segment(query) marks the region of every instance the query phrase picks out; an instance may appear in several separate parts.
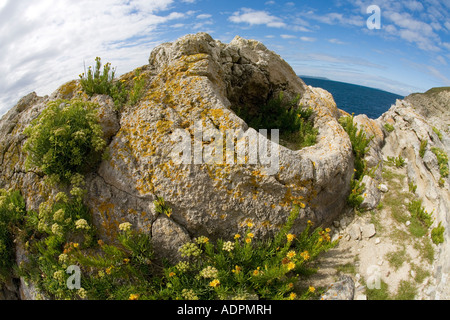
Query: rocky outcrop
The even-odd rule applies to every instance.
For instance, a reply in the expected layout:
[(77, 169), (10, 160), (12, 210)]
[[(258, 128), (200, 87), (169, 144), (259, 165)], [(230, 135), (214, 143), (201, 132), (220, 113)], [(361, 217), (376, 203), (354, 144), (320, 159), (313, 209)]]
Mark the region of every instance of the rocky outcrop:
[(449, 189), (450, 179), (441, 175), (440, 169), (436, 155), (432, 152), (433, 148), (438, 148), (444, 151), (447, 155), (450, 154), (450, 138), (448, 130), (450, 111), (449, 107), (450, 91), (434, 89), (424, 94), (414, 94), (401, 101), (397, 101), (395, 105), (377, 120), (381, 123), (387, 123), (393, 126), (392, 132), (386, 132), (385, 144), (382, 150), (383, 158), (400, 156), (406, 160), (408, 182), (417, 186), (415, 193), (418, 199), (422, 199), (424, 206), (428, 212), (433, 212), (434, 221), (434, 228), (440, 221), (445, 228), (444, 243), (438, 247), (438, 255), (435, 265), (436, 292), (435, 290), (435, 299), (450, 299), (450, 291), (446, 281), (450, 274), (450, 233), (450, 193)]
[[(229, 238), (249, 220), (256, 226), (256, 236), (264, 237), (271, 234), (286, 221), (294, 203), (302, 207), (301, 217), (293, 228), (298, 232), (304, 228), (308, 219), (319, 225), (331, 223), (345, 205), (353, 168), (351, 145), (347, 135), (337, 121), (340, 115), (332, 96), (324, 90), (306, 86), (286, 62), (259, 42), (236, 37), (229, 45), (216, 41), (204, 33), (186, 36), (172, 43), (164, 43), (152, 51), (148, 65), (141, 68), (142, 75), (148, 78), (148, 87), (143, 99), (135, 107), (127, 107), (117, 114), (110, 97), (97, 95), (89, 100), (98, 103), (101, 122), (107, 140), (109, 157), (87, 175), (86, 184), (88, 191), (85, 202), (92, 209), (94, 223), (105, 240), (115, 238), (119, 224), (125, 221), (130, 222), (139, 230), (151, 234), (158, 255), (176, 258), (180, 246), (191, 238), (201, 236)], [(301, 104), (314, 109), (314, 125), (319, 131), (317, 145), (299, 150), (293, 150), (279, 146), (277, 163), (262, 164), (247, 161), (252, 155), (247, 149), (244, 164), (205, 161), (195, 162), (193, 155), (190, 163), (176, 163), (172, 151), (176, 143), (173, 134), (188, 136), (190, 146), (200, 146), (204, 154), (207, 146), (216, 140), (211, 137), (224, 137), (228, 131), (243, 134), (239, 139), (257, 137), (259, 144), (271, 146), (271, 142), (264, 136), (252, 129), (230, 109), (232, 105), (255, 109), (282, 92), (288, 97), (301, 96)], [(43, 182), (42, 175), (24, 168), (25, 155), (20, 150), (26, 138), (22, 132), (50, 101), (60, 98), (69, 99), (75, 96), (80, 89), (79, 81), (70, 81), (48, 97), (37, 97), (34, 93), (22, 99), (1, 121), (0, 128), (2, 135), (0, 181), (0, 187), (20, 189), (25, 196), (28, 209), (35, 209), (52, 191)], [(161, 196), (173, 210), (170, 218), (156, 212), (152, 201)], [(200, 126), (204, 135), (197, 135)]]
[[(338, 120), (344, 113), (337, 108), (332, 96), (323, 89), (307, 86), (284, 60), (259, 42), (238, 37), (226, 45), (204, 33), (183, 37), (172, 43), (165, 43), (154, 49), (149, 58), (149, 64), (140, 68), (141, 76), (146, 78), (147, 86), (143, 98), (136, 104), (117, 111), (111, 98), (103, 95), (81, 98), (98, 103), (100, 121), (108, 147), (108, 157), (86, 175), (86, 203), (93, 213), (93, 221), (104, 241), (111, 241), (116, 237), (120, 223), (129, 222), (137, 229), (150, 235), (157, 255), (177, 262), (181, 245), (198, 236), (229, 239), (252, 221), (256, 237), (269, 237), (285, 222), (294, 204), (300, 205), (301, 213), (293, 228), (294, 233), (302, 232), (309, 219), (317, 225), (346, 227), (339, 215), (346, 207), (354, 165), (351, 142)], [(448, 225), (449, 181), (447, 177), (442, 184), (436, 157), (431, 151), (433, 145), (449, 152), (448, 130), (435, 112), (425, 108), (428, 97), (416, 95), (399, 102), (379, 119), (373, 120), (363, 115), (355, 117), (356, 122), (372, 140), (365, 159), (373, 174), (363, 178), (366, 185), (364, 208), (370, 210), (376, 207), (384, 189), (381, 184), (382, 161), (388, 156), (403, 156), (407, 161), (409, 179), (417, 185), (417, 195), (426, 199), (425, 204), (436, 212), (436, 222), (443, 221), (446, 226), (446, 242), (442, 247), (436, 270), (440, 297), (448, 297), (444, 279), (449, 272)], [(52, 100), (69, 99), (79, 95), (81, 88), (79, 81), (70, 81), (48, 96), (39, 98), (34, 92), (24, 98), (0, 120), (0, 187), (19, 189), (24, 196), (28, 210), (34, 210), (53, 193), (59, 191), (47, 186), (40, 171), (25, 168), (25, 156), (21, 149), (27, 137), (22, 133)], [(284, 147), (248, 126), (232, 109), (237, 106), (254, 111), (282, 91), (288, 99), (300, 96), (299, 106), (312, 107), (314, 125), (318, 132), (317, 144), (298, 150)], [(37, 294), (32, 286), (22, 282), (20, 291), (13, 284), (0, 292), (5, 297), (17, 296), (33, 299)], [(170, 216), (158, 213), (153, 203), (160, 196), (172, 210)], [(372, 238), (377, 231), (370, 225), (356, 230), (355, 238)], [(440, 110), (443, 99), (448, 99), (447, 92), (432, 100), (436, 110)], [(240, 149), (245, 141), (256, 141), (260, 149)], [(423, 157), (418, 154), (423, 139), (430, 141)], [(17, 263), (27, 260), (19, 245), (16, 251)], [(388, 122), (395, 130), (390, 133), (383, 127)], [(442, 131), (442, 138), (438, 137), (433, 126)], [(131, 77), (129, 73), (119, 79), (125, 82)], [(189, 150), (179, 148), (181, 141)], [(354, 295), (354, 285), (347, 291)], [(429, 115), (434, 121), (431, 125), (428, 119)]]

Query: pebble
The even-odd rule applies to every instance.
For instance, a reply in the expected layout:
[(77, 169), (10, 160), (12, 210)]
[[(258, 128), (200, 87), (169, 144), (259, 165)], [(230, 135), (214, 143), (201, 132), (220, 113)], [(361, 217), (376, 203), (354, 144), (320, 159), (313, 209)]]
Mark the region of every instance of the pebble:
[(376, 238), (375, 240), (375, 244), (380, 244), (381, 242), (380, 238)]
[(408, 221), (406, 222), (406, 226), (408, 226), (412, 223), (409, 221)]
[(379, 186), (379, 190), (384, 193), (387, 193), (389, 191), (388, 187), (384, 184), (380, 184)]

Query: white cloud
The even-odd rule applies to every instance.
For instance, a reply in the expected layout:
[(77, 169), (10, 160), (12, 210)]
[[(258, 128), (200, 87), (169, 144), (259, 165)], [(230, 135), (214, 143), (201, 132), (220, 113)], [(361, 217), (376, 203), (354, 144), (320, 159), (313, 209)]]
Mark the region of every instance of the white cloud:
[(328, 42), (334, 44), (342, 45), (346, 44), (346, 43), (338, 39), (332, 38), (333, 39), (328, 39)]
[(287, 39), (295, 39), (296, 37), (295, 35), (291, 35), (284, 34), (280, 35), (282, 37), (280, 38)]
[(212, 17), (212, 15), (210, 14), (199, 14), (201, 15), (197, 15), (197, 19), (208, 19)]
[(108, 61), (118, 68), (119, 74), (145, 64), (151, 49), (161, 41), (155, 32), (158, 25), (185, 18), (187, 14), (178, 12), (160, 12), (172, 8), (173, 0), (112, 0), (98, 1), (80, 0), (76, 1), (66, 0), (23, 0), (17, 1), (1, 2), (0, 19), (0, 73), (2, 77), (0, 84), (0, 115), (15, 104), (20, 97), (34, 90), (40, 95), (49, 94), (65, 81), (76, 79), (83, 70), (83, 60), (88, 65), (93, 64), (96, 56), (102, 57), (104, 61)]
[(271, 15), (265, 11), (257, 11), (253, 9), (246, 8), (242, 8), (240, 11), (234, 12), (232, 16), (228, 18), (231, 22), (238, 23), (245, 23), (251, 25), (265, 25), (269, 27), (282, 28), (287, 27), (283, 20), (277, 17)]
[(301, 36), (303, 37), (300, 37), (301, 40), (305, 42), (314, 42), (318, 39), (311, 37)]

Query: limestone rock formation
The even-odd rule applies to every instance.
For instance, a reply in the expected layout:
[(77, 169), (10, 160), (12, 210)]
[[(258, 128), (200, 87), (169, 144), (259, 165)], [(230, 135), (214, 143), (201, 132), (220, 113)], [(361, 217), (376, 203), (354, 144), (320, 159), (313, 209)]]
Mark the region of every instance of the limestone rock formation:
[[(249, 220), (256, 226), (256, 236), (266, 237), (285, 222), (294, 202), (304, 207), (294, 229), (298, 232), (304, 228), (308, 219), (319, 225), (331, 223), (345, 205), (353, 168), (353, 160), (349, 138), (337, 121), (341, 114), (330, 94), (323, 90), (306, 86), (286, 62), (259, 42), (236, 37), (230, 44), (224, 44), (203, 33), (186, 36), (172, 43), (162, 44), (152, 51), (148, 64), (141, 69), (149, 84), (143, 99), (135, 106), (125, 108), (117, 113), (110, 97), (96, 95), (89, 99), (99, 104), (101, 123), (107, 140), (109, 157), (87, 175), (86, 182), (87, 194), (84, 202), (92, 209), (94, 223), (105, 240), (114, 239), (120, 222), (131, 222), (135, 228), (151, 234), (158, 255), (175, 257), (180, 246), (191, 238), (201, 236), (229, 238)], [(231, 110), (231, 105), (256, 108), (282, 92), (290, 98), (301, 95), (301, 103), (314, 109), (314, 125), (319, 131), (317, 145), (299, 150), (293, 150), (280, 146), (278, 162), (274, 172), (268, 171), (268, 166), (260, 163), (231, 164), (207, 162), (176, 164), (171, 154), (175, 144), (172, 133), (182, 132), (194, 141), (191, 145), (203, 147), (228, 130), (244, 132), (244, 137), (255, 133), (261, 144), (271, 145), (267, 138), (253, 130)], [(0, 129), (2, 136), (1, 152), (0, 187), (19, 189), (26, 198), (27, 209), (36, 209), (51, 191), (43, 182), (42, 175), (24, 167), (25, 155), (20, 150), (26, 138), (22, 132), (40, 113), (48, 102), (60, 98), (71, 99), (80, 89), (79, 81), (70, 81), (48, 97), (38, 97), (33, 93), (24, 98), (1, 120)], [(173, 212), (170, 218), (156, 213), (153, 202), (157, 197), (163, 197)], [(202, 127), (203, 137), (196, 134), (198, 124)]]
[(450, 292), (446, 281), (450, 273), (450, 236), (449, 232), (450, 210), (450, 181), (449, 177), (442, 176), (436, 154), (432, 152), (433, 148), (438, 148), (450, 155), (449, 117), (450, 113), (449, 105), (450, 97), (450, 90), (445, 90), (434, 89), (424, 94), (413, 94), (392, 106), (390, 110), (376, 120), (380, 123), (387, 123), (393, 126), (394, 130), (390, 133), (386, 132), (385, 144), (382, 149), (383, 158), (400, 156), (406, 160), (408, 182), (417, 186), (416, 193), (418, 199), (422, 199), (424, 207), (433, 214), (435, 221), (433, 227), (441, 221), (445, 228), (444, 244), (440, 245), (437, 260), (435, 264), (437, 288), (435, 298), (440, 299), (450, 299)]

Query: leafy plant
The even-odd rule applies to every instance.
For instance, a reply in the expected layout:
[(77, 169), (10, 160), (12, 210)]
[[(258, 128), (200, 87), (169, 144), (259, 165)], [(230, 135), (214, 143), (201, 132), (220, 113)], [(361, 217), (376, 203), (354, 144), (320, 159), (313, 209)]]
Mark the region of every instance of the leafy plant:
[(21, 195), (18, 191), (0, 189), (0, 285), (4, 280), (4, 278), (8, 276), (14, 263), (14, 247), (13, 240), (14, 226), (20, 222), (25, 214), (25, 203)]
[(179, 299), (186, 299), (195, 297), (199, 299), (229, 299), (233, 298), (246, 299), (257, 297), (264, 299), (282, 299), (307, 298), (313, 294), (315, 289), (311, 287), (302, 294), (297, 296), (294, 292), (294, 284), (298, 279), (298, 275), (305, 273), (307, 264), (315, 258), (319, 253), (327, 250), (336, 244), (330, 241), (329, 230), (316, 229), (312, 231), (310, 222), (304, 231), (297, 237), (288, 233), (299, 213), (297, 207), (274, 239), (263, 241), (255, 241), (251, 222), (245, 234), (236, 234), (234, 241), (227, 241), (219, 240), (215, 246), (205, 237), (198, 238), (194, 241), (183, 246), (180, 250), (185, 260), (174, 266), (165, 269), (167, 285), (162, 294), (168, 297)]
[(414, 200), (409, 204), (408, 209), (411, 213), (412, 217), (418, 219), (422, 224), (428, 228), (432, 225), (433, 221), (432, 214), (427, 212), (423, 206), (422, 205), (422, 200)]
[(441, 141), (442, 141), (443, 137), (441, 132), (435, 127), (432, 128), (432, 129), (436, 134)]
[(31, 124), (24, 132), (28, 137), (23, 149), (27, 154), (26, 164), (28, 168), (37, 167), (46, 175), (51, 176), (59, 181), (68, 183), (75, 173), (84, 173), (97, 163), (101, 156), (106, 144), (103, 138), (103, 132), (98, 120), (96, 111), (97, 105), (93, 103), (79, 100), (57, 100), (49, 103), (47, 108)]
[(428, 141), (426, 140), (421, 140), (421, 142), (419, 152), (420, 157), (423, 158), (425, 154), (428, 143)]
[(443, 178), (445, 178), (449, 176), (448, 157), (447, 153), (441, 149), (436, 147), (434, 147), (430, 149), (436, 156), (437, 158), (441, 176)]
[(394, 126), (388, 123), (387, 122), (384, 126), (385, 130), (390, 133), (394, 131), (395, 127), (394, 129)]
[(369, 149), (369, 145), (373, 137), (367, 138), (366, 134), (363, 130), (359, 130), (357, 124), (354, 123), (354, 115), (350, 116), (340, 117), (339, 121), (349, 136), (350, 140), (352, 144), (353, 153), (355, 157), (355, 173), (354, 178), (358, 180), (364, 175), (367, 169), (367, 165), (364, 158)]
[(282, 141), (284, 140), (287, 144), (299, 149), (305, 147), (311, 146), (315, 144), (317, 139), (318, 131), (310, 120), (313, 113), (312, 109), (305, 109), (298, 106), (300, 95), (293, 100), (287, 101), (282, 92), (278, 97), (269, 100), (266, 104), (254, 109), (247, 107), (234, 107), (233, 109), (239, 117), (246, 121), (248, 125), (256, 130), (265, 129), (269, 130), (274, 129), (280, 130), (280, 137)]
[[(183, 260), (174, 265), (167, 262), (161, 267), (154, 258), (152, 246), (149, 236), (133, 229), (131, 224), (126, 222), (119, 225), (119, 234), (115, 243), (106, 244), (101, 240), (96, 241), (87, 240), (94, 230), (82, 207), (78, 206), (78, 199), (60, 194), (55, 199), (51, 199), (40, 207), (39, 213), (30, 212), (27, 218), (28, 241), (27, 248), (31, 257), (30, 261), (21, 266), (21, 275), (34, 283), (49, 296), (61, 299), (139, 300), (152, 299), (181, 299), (185, 300), (202, 299), (247, 299), (257, 297), (265, 299), (306, 299), (316, 294), (315, 288), (311, 287), (301, 292), (295, 291), (294, 284), (302, 274), (308, 274), (308, 266), (320, 253), (333, 247), (337, 243), (330, 240), (329, 229), (312, 229), (312, 223), (308, 222), (306, 229), (297, 236), (289, 233), (300, 212), (298, 206), (293, 210), (288, 220), (273, 239), (255, 241), (252, 224), (248, 223), (246, 233), (238, 234), (230, 241), (218, 240), (215, 244), (203, 235), (184, 245), (179, 249)], [(66, 283), (68, 276), (65, 272), (68, 265), (78, 265), (82, 270), (81, 289), (73, 291), (67, 288)], [(67, 229), (54, 228), (53, 223), (64, 224), (60, 221), (67, 223)], [(69, 213), (62, 218), (58, 213), (61, 205)], [(85, 217), (86, 223), (76, 223), (80, 217)], [(72, 211), (63, 205), (75, 204)], [(85, 226), (78, 231), (77, 225)]]
[(437, 227), (432, 229), (431, 234), (432, 241), (437, 245), (443, 243), (444, 243), (444, 235), (445, 229), (441, 222), (440, 222), (438, 226)]
[(119, 81), (115, 80), (115, 69), (112, 69), (110, 63), (105, 64), (102, 71), (101, 57), (97, 57), (95, 60), (96, 64), (94, 68), (89, 67), (87, 72), (80, 75), (82, 90), (91, 97), (95, 94), (101, 94), (108, 95), (112, 98), (117, 109), (120, 110), (123, 106), (127, 104), (132, 106), (136, 104), (143, 96), (146, 83), (146, 79), (140, 70), (136, 70), (131, 89), (126, 87), (126, 80), (121, 80)]
[(388, 162), (389, 165), (394, 166), (398, 168), (400, 168), (404, 166), (406, 162), (404, 158), (399, 155), (398, 157), (389, 157), (387, 158)]
[(103, 67), (103, 72), (102, 69), (101, 57), (96, 57), (95, 61), (96, 63), (93, 71), (91, 65), (88, 69), (87, 72), (80, 75), (82, 89), (90, 96), (92, 96), (95, 94), (100, 94), (111, 95), (114, 85), (115, 69), (112, 69), (110, 63), (106, 63)]
[(155, 211), (160, 214), (164, 214), (168, 217), (170, 218), (172, 214), (172, 210), (165, 202), (164, 198), (160, 197), (157, 197), (157, 200), (154, 201)]
[(355, 179), (353, 174), (353, 176), (351, 180), (351, 190), (350, 194), (347, 199), (347, 204), (353, 208), (357, 208), (362, 204), (364, 200), (363, 193), (365, 188), (365, 184), (361, 182), (363, 177), (359, 179)]

